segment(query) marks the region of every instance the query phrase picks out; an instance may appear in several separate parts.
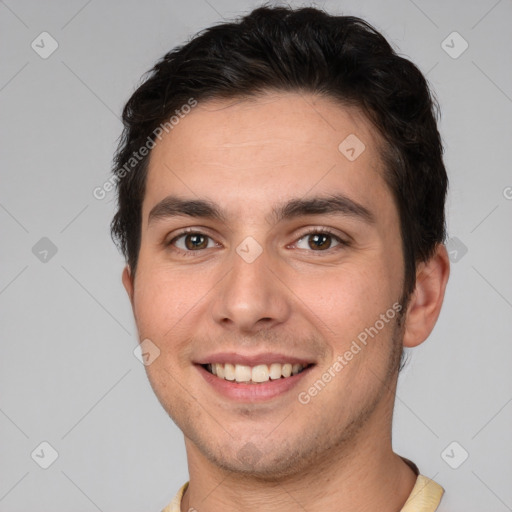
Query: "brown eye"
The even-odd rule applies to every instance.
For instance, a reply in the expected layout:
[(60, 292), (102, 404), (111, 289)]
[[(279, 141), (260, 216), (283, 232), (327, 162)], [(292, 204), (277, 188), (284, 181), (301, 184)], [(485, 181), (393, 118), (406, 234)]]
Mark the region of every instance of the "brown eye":
[(326, 249), (330, 248), (331, 242), (331, 236), (326, 234), (315, 234), (308, 236), (309, 240), (308, 244), (311, 249)]
[(207, 237), (200, 234), (190, 234), (185, 237), (185, 246), (190, 250), (206, 248), (208, 245)]
[(171, 244), (184, 251), (193, 251), (205, 249), (209, 247), (210, 237), (200, 233), (185, 233), (172, 240)]
[(348, 245), (338, 237), (328, 232), (318, 231), (313, 232), (307, 233), (298, 240), (296, 244), (299, 249), (312, 250), (316, 252), (326, 252), (328, 250), (337, 246)]

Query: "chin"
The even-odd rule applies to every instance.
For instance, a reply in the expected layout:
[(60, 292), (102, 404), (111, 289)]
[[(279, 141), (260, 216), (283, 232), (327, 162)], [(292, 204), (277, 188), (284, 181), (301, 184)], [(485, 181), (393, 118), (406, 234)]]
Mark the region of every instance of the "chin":
[(256, 439), (251, 435), (252, 440), (245, 440), (238, 438), (232, 438), (220, 440), (206, 439), (195, 428), (191, 435), (187, 435), (188, 441), (194, 445), (195, 451), (200, 453), (200, 457), (205, 458), (213, 465), (240, 478), (244, 478), (264, 482), (275, 482), (279, 480), (285, 480), (304, 473), (312, 464), (314, 459), (320, 459), (325, 457), (323, 447), (319, 447), (315, 439), (309, 439), (303, 434), (294, 439), (288, 433), (284, 439), (271, 438), (266, 435)]
[(234, 457), (224, 457), (213, 454), (209, 454), (210, 461), (227, 472), (237, 474), (238, 477), (246, 477), (252, 480), (258, 480), (264, 482), (274, 482), (278, 479), (283, 479), (291, 477), (302, 472), (303, 470), (302, 464), (298, 464), (296, 460), (306, 460), (298, 455), (285, 457), (274, 454), (270, 456), (261, 453), (255, 446), (248, 443), (246, 446), (242, 447)]

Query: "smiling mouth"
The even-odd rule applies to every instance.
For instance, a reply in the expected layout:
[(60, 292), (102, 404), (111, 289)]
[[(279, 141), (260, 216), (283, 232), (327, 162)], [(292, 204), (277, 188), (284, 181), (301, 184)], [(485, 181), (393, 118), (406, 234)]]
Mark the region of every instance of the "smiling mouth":
[(279, 363), (273, 363), (269, 365), (263, 364), (252, 366), (226, 363), (222, 364), (214, 363), (216, 364), (207, 364), (201, 365), (205, 370), (221, 379), (242, 384), (259, 384), (272, 381), (289, 378), (299, 374), (307, 368), (311, 366), (311, 364), (304, 365), (287, 363), (283, 364)]

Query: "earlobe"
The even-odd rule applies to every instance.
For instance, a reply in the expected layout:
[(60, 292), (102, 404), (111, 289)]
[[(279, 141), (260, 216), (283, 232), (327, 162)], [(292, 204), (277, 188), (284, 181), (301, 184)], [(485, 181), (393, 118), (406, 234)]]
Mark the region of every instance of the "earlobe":
[(449, 258), (446, 248), (443, 244), (439, 244), (435, 253), (429, 261), (419, 265), (416, 276), (416, 286), (409, 303), (406, 315), (403, 343), (404, 347), (414, 347), (422, 343), (431, 333), (439, 316), (443, 301), (450, 270)]
[(126, 265), (122, 273), (122, 282), (125, 289), (133, 306), (133, 281), (131, 271), (129, 265)]

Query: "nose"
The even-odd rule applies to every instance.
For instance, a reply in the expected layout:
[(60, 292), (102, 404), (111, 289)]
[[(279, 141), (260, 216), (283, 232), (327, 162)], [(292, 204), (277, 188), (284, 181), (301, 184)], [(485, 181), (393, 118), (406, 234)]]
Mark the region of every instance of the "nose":
[(262, 329), (269, 329), (286, 321), (290, 314), (291, 307), (290, 292), (278, 276), (278, 270), (264, 250), (254, 261), (246, 260), (234, 251), (229, 260), (230, 269), (222, 280), (214, 300), (212, 311), (214, 321), (223, 327), (239, 332), (252, 333)]

